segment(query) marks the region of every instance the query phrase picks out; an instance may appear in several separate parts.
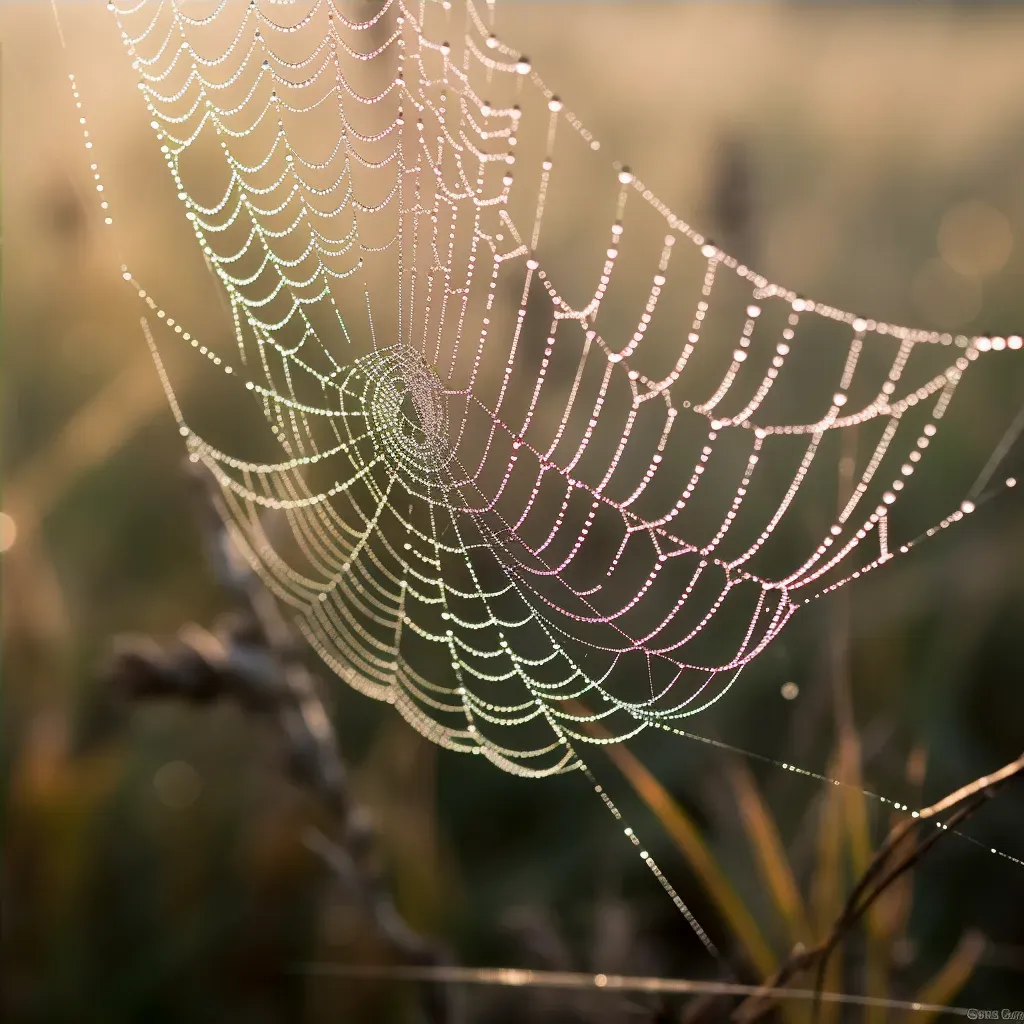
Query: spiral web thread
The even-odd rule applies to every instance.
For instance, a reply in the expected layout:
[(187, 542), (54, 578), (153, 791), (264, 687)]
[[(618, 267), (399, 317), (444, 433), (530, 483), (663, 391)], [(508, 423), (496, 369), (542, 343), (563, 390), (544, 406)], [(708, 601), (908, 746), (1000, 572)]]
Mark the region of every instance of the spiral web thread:
[[(880, 323), (799, 297), (742, 265), (679, 219), (628, 168), (607, 162), (598, 142), (519, 54), (493, 35), (493, 4), (386, 1), (360, 22), (332, 2), (144, 2), (114, 9), (161, 147), (201, 249), (230, 301), (235, 350), (205, 344), (174, 322), (123, 268), (161, 324), (195, 347), (258, 407), (277, 451), (265, 461), (237, 459), (205, 440), (187, 422), (162, 374), (191, 457), (217, 476), (236, 539), (328, 665), (358, 691), (389, 702), (422, 734), (448, 748), (483, 755), (506, 771), (535, 776), (583, 767), (574, 744), (622, 740), (652, 725), (664, 728), (709, 706), (775, 637), (800, 605), (867, 573), (974, 509), (970, 500), (923, 532), (895, 519), (964, 374), (984, 352), (1022, 347), (1020, 339), (966, 338)], [(834, 514), (836, 459), (855, 433), (862, 455)], [(545, 249), (545, 228), (574, 196), (587, 221), (558, 225)], [(798, 367), (832, 359), (810, 390)], [(797, 511), (805, 491), (819, 512)]]
[[(798, 606), (893, 558), (888, 521), (907, 479), (919, 468), (960, 378), (981, 353), (1022, 348), (1022, 338), (955, 337), (907, 329), (867, 320), (803, 299), (753, 273), (680, 221), (626, 168), (614, 164), (616, 190), (610, 248), (597, 247), (598, 283), (583, 306), (574, 309), (553, 287), (537, 248), (545, 209), (554, 209), (549, 197), (562, 102), (545, 87), (527, 61), (499, 41), (471, 5), (465, 8), (465, 37), (461, 69), (454, 66), (450, 43), (432, 44), (426, 19), (444, 11), (443, 29), (451, 28), (451, 3), (421, 4), (415, 21), (407, 5), (391, 0), (363, 22), (348, 20), (333, 4), (320, 0), (295, 16), (296, 3), (268, 2), (293, 14), (291, 22), (274, 23), (253, 0), (239, 17), (230, 17), (226, 0), (210, 6), (206, 16), (185, 15), (174, 2), (145, 0), (127, 10), (106, 4), (117, 15), (123, 41), (132, 56), (158, 139), (208, 264), (230, 297), (239, 369), (168, 316), (123, 263), (122, 272), (166, 332), (178, 336), (235, 381), (245, 378), (245, 391), (256, 392), (264, 420), (287, 460), (249, 463), (219, 451), (187, 426), (146, 316), (141, 323), (167, 397), (194, 461), (203, 461), (223, 487), (225, 521), (239, 547), (270, 588), (297, 611), (307, 637), (335, 671), (357, 689), (396, 704), (409, 721), (431, 739), (457, 750), (482, 753), (504, 769), (533, 777), (569, 769), (581, 770), (614, 818), (622, 824), (622, 814), (575, 750), (574, 741), (613, 742), (651, 726), (829, 784), (847, 785), (840, 780), (684, 730), (674, 723), (715, 701)], [(840, 514), (802, 566), (785, 569), (780, 577), (741, 568), (764, 550), (807, 481), (809, 470), (832, 436), (844, 437), (843, 462), (853, 466), (849, 435), (874, 420), (881, 424), (857, 483), (840, 496)], [(753, 419), (781, 389), (780, 372), (795, 348), (796, 326), (816, 318), (842, 326), (842, 344), (827, 346), (812, 334), (811, 352), (832, 348), (841, 355), (840, 390), (833, 394), (827, 414), (802, 423), (793, 411), (781, 424)], [(630, 264), (620, 258), (626, 199), (639, 192), (663, 242), (648, 251), (658, 260), (654, 277), (641, 275), (644, 314), (625, 333), (633, 338), (619, 349), (607, 340), (615, 330), (599, 329), (598, 316), (608, 305), (614, 269), (620, 279)], [(575, 587), (565, 577), (588, 535), (600, 536), (595, 521), (611, 508), (618, 531), (618, 548), (609, 568), (599, 557), (593, 560), (606, 578), (635, 561), (624, 554), (637, 537), (646, 538), (653, 570), (617, 614), (599, 616), (590, 598), (606, 586)], [(653, 311), (667, 302), (669, 263), (677, 240), (686, 240), (700, 256), (696, 310), (680, 354), (663, 343), (674, 361), (660, 377), (642, 366), (645, 334), (658, 330)], [(623, 647), (624, 628), (611, 626), (618, 647), (584, 642), (582, 659), (599, 650), (609, 666), (600, 673), (585, 670), (572, 658), (570, 624), (585, 624), (589, 635), (635, 609), (671, 558), (691, 559), (682, 598), (655, 605), (655, 630)], [(721, 557), (721, 540), (734, 527), (755, 468), (765, 473), (760, 455), (768, 438), (772, 446), (788, 438), (797, 440), (795, 473), (782, 468), (782, 499), (772, 506), (768, 522), (755, 523), (753, 543), (730, 561)], [(725, 665), (696, 666), (667, 655), (709, 633), (719, 608), (738, 582), (755, 585), (756, 603), (737, 655)], [(696, 501), (697, 484), (720, 500), (723, 487), (710, 488), (703, 471), (715, 468), (712, 457), (730, 435), (742, 437), (744, 451), (735, 466), (741, 477), (723, 520), (713, 504), (698, 520), (713, 539), (701, 548), (681, 541), (667, 526)], [(697, 342), (707, 337), (713, 284), (732, 277), (718, 271), (734, 271), (742, 291), (740, 348), (725, 352), (725, 368), (697, 370)], [(204, 206), (186, 186), (182, 159), (191, 145), (200, 149), (205, 131), (220, 146), (215, 155), (230, 174), (217, 202)], [(786, 326), (777, 328), (782, 341), (767, 349), (771, 364), (743, 399), (741, 415), (716, 413), (736, 383), (757, 353), (755, 327), (766, 323), (760, 303), (781, 311)], [(899, 545), (899, 553), (955, 522), (994, 495), (988, 485), (1024, 426), (1024, 411), (1005, 433), (960, 509)], [(651, 642), (683, 608), (712, 566), (725, 574), (725, 585), (681, 641), (659, 650)], [(880, 467), (915, 405), (927, 416), (890, 489), (857, 529), (858, 508), (872, 505), (871, 485), (885, 477)], [(534, 123), (540, 176), (536, 189), (525, 189), (527, 213), (518, 223), (533, 223), (528, 247), (511, 213), (519, 197), (507, 168), (527, 151), (523, 128)], [(702, 418), (693, 434), (700, 451), (680, 498), (675, 476), (665, 472), (671, 438), (682, 409)], [(614, 420), (614, 382), (628, 381), (625, 405), (620, 400), (611, 461), (601, 461), (596, 486), (580, 468), (600, 419)], [(570, 386), (558, 395), (555, 374), (547, 374), (561, 321), (575, 320), (582, 335)], [(325, 159), (307, 159), (298, 154), (296, 124), (325, 109), (333, 116), (336, 138), (315, 123), (312, 138), (332, 140)], [(716, 948), (630, 826), (623, 831), (706, 948), (716, 956)], [(636, 661), (643, 657), (650, 699), (626, 701), (610, 690), (621, 662)], [(507, 731), (539, 724), (558, 741), (529, 749), (503, 746), (491, 740), (478, 722)], [(509, 262), (514, 297), (506, 345), (496, 345), (494, 322), (502, 308), (494, 293)], [(874, 360), (881, 385), (869, 384), (870, 401), (853, 401), (872, 349), (885, 337), (892, 339), (891, 359)], [(380, 262), (372, 290), (391, 295), (393, 319), (384, 321), (398, 343), (378, 347), (377, 334), (383, 318), (371, 308), (371, 271)], [(542, 491), (546, 476), (557, 483), (554, 515), (541, 527), (542, 542), (529, 544), (524, 526), (552, 497)], [(549, 334), (530, 379), (528, 313), (540, 307)], [(313, 572), (300, 573), (283, 557), (286, 538), (273, 546), (270, 510), (285, 515), (284, 533), (294, 536), (292, 550)], [(232, 148), (251, 137), (260, 149), (258, 130), (273, 112), (278, 117), (261, 156), (248, 166)], [(940, 366), (913, 388), (908, 377), (910, 360), (929, 350), (940, 353)], [(395, 55), (382, 80), (361, 92), (353, 90), (355, 77), (394, 49)], [(629, 463), (639, 468), (640, 479), (622, 501), (609, 498), (612, 478)], [(555, 411), (553, 434), (542, 455), (529, 429), (546, 405)], [(72, 72), (70, 85), (88, 157), (97, 158), (78, 82)], [(507, 690), (509, 681), (531, 698), (515, 706), (488, 700), (471, 685)], [(589, 158), (601, 145), (568, 111), (563, 136), (582, 143)], [(665, 409), (645, 455), (638, 421), (644, 408)], [(589, 407), (583, 400), (586, 364), (591, 352), (600, 353), (596, 397)], [(111, 204), (98, 163), (90, 163), (104, 224), (112, 228)], [(553, 582), (591, 614), (574, 613), (542, 593), (541, 582)], [(500, 415), (517, 389), (530, 401), (520, 429), (511, 428), (512, 416)], [(503, 106), (479, 98), (474, 75), (493, 91), (501, 82), (514, 100)], [(578, 533), (566, 528), (573, 497), (582, 492), (588, 512)], [(698, 673), (695, 691), (673, 706), (672, 690), (687, 673)], [(307, 478), (323, 461), (329, 465), (334, 484), (319, 492)], [(505, 659), (512, 669), (502, 674), (480, 672), (466, 655), (482, 660)], [(189, 37), (219, 25), (223, 38), (208, 40), (211, 55), (204, 55)], [(290, 59), (266, 43), (266, 29), (298, 45)], [(482, 397), (489, 363), (499, 365), (498, 384), (491, 406)], [(658, 515), (641, 515), (639, 498), (653, 493), (669, 510)], [(711, 372), (710, 399), (677, 398), (691, 377), (699, 393)], [(559, 562), (543, 557), (560, 533), (569, 538), (568, 555)], [(626, 729), (605, 739), (589, 728), (625, 716)], [(860, 560), (850, 556), (876, 530), (879, 556)], [(525, 489), (512, 479), (522, 456), (536, 458)], [(486, 290), (474, 274), (478, 254), (490, 255), (492, 269)], [(858, 786), (864, 796), (918, 818), (909, 806)], [(416, 135), (408, 138), (403, 106), (395, 102), (395, 94), (417, 111)], [(439, 685), (438, 647), (452, 659), (448, 685)], [(758, 624), (773, 590), (781, 595), (768, 628)], [(318, 404), (300, 399), (300, 386), (311, 378), (319, 388)], [(654, 667), (669, 664), (670, 683), (656, 694)], [(518, 514), (513, 526), (501, 502), (519, 491)], [(573, 206), (597, 187), (582, 188), (580, 177), (571, 176)], [(458, 99), (457, 125), (450, 125), (447, 98), (454, 82)], [(465, 637), (499, 636), (497, 647), (469, 646)], [(612, 706), (592, 714), (578, 698), (591, 696)], [(809, 391), (799, 379), (794, 393), (783, 395), (782, 410)], [(472, 460), (473, 474), (464, 468), (473, 437), (485, 441)], [(581, 435), (567, 453), (558, 446), (574, 425)], [(521, 619), (502, 618), (494, 609), (512, 601)], [(456, 387), (456, 369), (469, 358), (470, 370), (463, 387)], [(352, 110), (372, 113), (371, 125), (357, 129)], [(451, 609), (461, 604), (487, 616), (473, 621)], [(461, 589), (451, 584), (452, 562), (470, 585)], [(490, 590), (481, 578), (480, 558), (497, 579)], [(335, 359), (325, 342), (333, 338), (350, 361)], [(67, 45), (55, 2), (51, 5), (61, 46)], [(426, 653), (408, 650), (410, 636), (427, 642)], [(443, 58), (437, 75), (427, 72), (431, 53)], [(232, 250), (229, 231), (239, 223), (244, 235)], [(357, 173), (376, 179), (377, 200), (364, 179), (357, 188)], [(1021, 866), (1024, 861), (992, 847), (988, 852)], [(255, 99), (268, 80), (271, 93), (261, 109)], [(729, 673), (723, 691), (710, 687), (720, 672)], [(329, 426), (327, 445), (313, 427), (322, 421)], [(242, 76), (254, 60), (260, 63), (252, 82)], [(283, 158), (283, 174), (268, 170), (276, 155)], [(862, 410), (852, 417), (839, 415), (846, 403)], [(307, 100), (290, 103), (283, 98), (285, 88)], [(551, 663), (571, 671), (540, 676)], [(476, 167), (475, 189), (469, 186), (465, 168)], [(527, 363), (529, 387), (514, 374)], [(212, 74), (234, 54), (238, 65)], [(531, 285), (547, 293), (531, 305)], [(951, 344), (962, 351), (951, 365), (947, 350)], [(438, 372), (442, 351), (449, 362), (445, 376)], [(578, 222), (572, 226), (574, 241), (586, 234)], [(446, 169), (462, 186), (446, 187)], [(352, 316), (365, 300), (365, 322)], [(253, 353), (263, 377), (249, 372)], [(394, 495), (408, 499), (404, 518)], [(240, 272), (246, 258), (256, 259), (249, 273)], [(319, 371), (308, 357), (311, 353), (326, 363)], [(321, 35), (305, 40), (321, 18)], [(679, 333), (676, 320), (670, 319), (670, 339)], [(417, 298), (417, 275), (428, 278)], [(431, 269), (419, 274), (424, 251)], [(419, 660), (430, 674), (428, 680), (413, 664)], [(340, 308), (359, 329), (350, 332)], [(442, 542), (450, 529), (459, 545)], [(505, 639), (509, 631), (527, 654)], [(809, 595), (800, 599), (798, 591), (814, 583)], [(955, 833), (978, 847), (985, 845), (967, 835)], [(487, 2), (488, 22), (493, 23), (493, 2)], [(247, 126), (240, 116), (247, 109), (253, 120)], [(386, 529), (407, 538), (399, 545)], [(314, 323), (326, 308), (326, 325)], [(233, 105), (228, 99), (233, 87), (239, 94)], [(390, 180), (379, 172), (395, 166)], [(551, 261), (565, 272), (566, 259)], [(494, 179), (504, 164), (500, 189)], [(302, 240), (290, 255), (287, 243)], [(904, 397), (893, 397), (902, 380)], [(360, 38), (375, 44), (359, 50)], [(705, 341), (702, 352), (720, 348)], [(517, 246), (504, 245), (507, 231)], [(433, 287), (439, 282), (441, 311)], [(581, 424), (573, 406), (584, 408)], [(423, 622), (433, 612), (433, 628)], [(352, 306), (353, 283), (359, 295)], [(595, 219), (606, 229), (606, 216)], [(540, 770), (535, 759), (547, 757)]]

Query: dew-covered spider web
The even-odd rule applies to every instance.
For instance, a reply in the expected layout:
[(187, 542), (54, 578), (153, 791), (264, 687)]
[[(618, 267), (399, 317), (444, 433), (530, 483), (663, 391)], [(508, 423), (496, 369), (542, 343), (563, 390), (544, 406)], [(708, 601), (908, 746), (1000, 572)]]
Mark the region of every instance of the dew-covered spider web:
[(484, 756), (505, 770), (534, 777), (582, 767), (577, 746), (625, 739), (651, 726), (673, 728), (719, 699), (802, 605), (872, 571), (973, 510), (976, 492), (958, 506), (937, 509), (933, 483), (916, 489), (962, 379), (984, 354), (1021, 348), (1021, 339), (955, 336), (883, 323), (799, 296), (744, 266), (682, 220), (607, 151), (517, 49), (495, 34), (494, 2), (406, 2), (118, 0), (113, 9), (162, 153), (203, 254), (229, 302), (232, 338), (228, 346), (177, 321), (123, 268), (151, 310), (153, 353), (174, 340), (195, 346), (222, 378), (223, 412), (245, 426), (245, 450), (225, 450), (213, 425), (201, 434), (160, 371), (191, 457), (216, 476), (234, 537), (333, 672), (367, 695), (392, 703), (413, 727), (440, 746)]

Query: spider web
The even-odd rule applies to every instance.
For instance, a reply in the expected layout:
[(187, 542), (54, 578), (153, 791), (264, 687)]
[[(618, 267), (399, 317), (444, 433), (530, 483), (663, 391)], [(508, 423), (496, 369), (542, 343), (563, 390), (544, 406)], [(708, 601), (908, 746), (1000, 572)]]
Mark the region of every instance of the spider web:
[(961, 379), (984, 352), (1021, 348), (1021, 339), (954, 336), (883, 323), (800, 297), (743, 265), (681, 220), (626, 167), (609, 162), (599, 143), (519, 53), (494, 35), (493, 4), (387, 1), (359, 21), (334, 2), (144, 0), (114, 9), (170, 172), (205, 258), (228, 298), (233, 337), (227, 346), (186, 332), (125, 271), (164, 329), (192, 345), (228, 378), (224, 403), (246, 427), (247, 458), (228, 453), (187, 421), (151, 343), (188, 451), (218, 479), (233, 536), (273, 591), (292, 607), (309, 641), (336, 674), (366, 695), (390, 702), (423, 735), (447, 748), (482, 755), (507, 771), (536, 776), (582, 767), (574, 744), (614, 741), (694, 715), (719, 699), (802, 605), (871, 571), (973, 510), (969, 500), (937, 522), (909, 497)]

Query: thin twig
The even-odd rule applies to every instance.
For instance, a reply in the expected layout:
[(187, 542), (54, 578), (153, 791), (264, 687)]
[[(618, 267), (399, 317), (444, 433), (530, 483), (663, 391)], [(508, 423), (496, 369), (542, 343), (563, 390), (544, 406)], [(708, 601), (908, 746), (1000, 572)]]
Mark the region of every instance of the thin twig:
[(945, 830), (963, 823), (987, 801), (985, 795), (977, 795), (958, 809), (939, 830), (930, 834), (913, 848), (910, 854), (888, 871), (856, 906), (852, 906), (852, 900), (847, 905), (849, 912), (835, 924), (818, 960), (814, 991), (816, 995), (813, 1020), (817, 1022), (828, 962), (846, 932), (858, 922), (882, 893), (902, 875), (916, 865), (942, 837)]
[[(307, 963), (296, 968), (304, 975), (373, 979), (380, 978), (396, 980), (518, 988), (545, 988), (581, 991), (661, 994), (665, 995), (733, 997), (761, 993), (765, 987), (725, 981), (586, 973), (508, 968), (440, 967), (421, 967), (342, 965), (327, 963)], [(821, 997), (826, 1001), (837, 1004), (886, 1008), (911, 1012), (935, 1013), (941, 1011), (966, 1017), (969, 1011), (965, 1008), (850, 994), (827, 992)], [(771, 993), (774, 997), (807, 1003), (815, 999), (815, 993), (808, 989), (783, 988)]]
[[(818, 967), (816, 991), (820, 991), (828, 959), (850, 929), (893, 882), (918, 862), (951, 829), (965, 821), (993, 796), (996, 788), (1024, 772), (1024, 754), (998, 770), (966, 785), (896, 826), (879, 849), (853, 889), (827, 937), (810, 949), (796, 950), (763, 987), (763, 991), (752, 994), (734, 1012), (732, 1020), (748, 1024), (769, 1011), (775, 997), (775, 992), (797, 974), (813, 967)], [(906, 855), (892, 863), (896, 853), (910, 833), (920, 824), (937, 819), (951, 809), (954, 813), (945, 822), (938, 821), (936, 831), (918, 839)]]

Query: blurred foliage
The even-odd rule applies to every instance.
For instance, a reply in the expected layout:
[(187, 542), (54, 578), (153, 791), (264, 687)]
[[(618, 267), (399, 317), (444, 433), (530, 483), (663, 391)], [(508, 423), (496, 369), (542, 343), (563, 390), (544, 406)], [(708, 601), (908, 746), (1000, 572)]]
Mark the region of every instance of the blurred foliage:
[[(739, 760), (725, 766), (753, 865), (770, 901), (765, 927), (776, 939), (777, 949), (773, 949), (723, 873), (688, 814), (626, 747), (609, 747), (609, 756), (664, 827), (698, 877), (733, 934), (744, 958), (759, 980), (767, 984), (792, 951), (809, 948), (829, 935), (852, 888), (868, 869), (872, 855), (868, 799), (862, 787), (859, 736), (847, 730), (829, 762), (830, 776), (838, 784), (825, 787), (807, 811), (816, 821), (816, 855), (807, 882), (808, 900), (801, 894), (778, 827), (749, 769)], [(825, 974), (825, 990), (939, 1005), (951, 1003), (971, 977), (984, 952), (985, 940), (978, 932), (967, 932), (944, 965), (916, 993), (909, 991), (903, 975), (910, 962), (908, 929), (914, 894), (912, 870), (871, 903), (864, 917), (863, 936), (844, 937), (841, 952), (853, 947), (853, 955), (833, 958)], [(781, 1018), (794, 1024), (815, 1019), (809, 1004), (780, 1004)], [(919, 790), (920, 749), (908, 761), (908, 784)], [(887, 1019), (892, 1013), (879, 1005), (865, 1008), (863, 1018), (869, 1024)], [(839, 1006), (825, 1002), (815, 1018), (822, 1022), (838, 1019)], [(814, 988), (811, 971), (799, 972), (788, 987)], [(934, 1012), (917, 1018), (933, 1019)]]
[[(184, 620), (209, 621), (223, 600), (202, 564), (199, 539), (176, 468), (182, 453), (108, 245), (82, 203), (84, 171), (47, 4), (10, 2), (0, 8), (5, 63), (4, 504), (19, 532), (4, 560), (3, 999), (12, 1022), (407, 1020), (411, 1002), (387, 985), (303, 979), (290, 970), (298, 961), (369, 957), (300, 837), (319, 812), (283, 779), (272, 736), (232, 709), (147, 708), (129, 716), (96, 687), (96, 667), (116, 632), (172, 633)], [(1004, 268), (984, 279), (972, 330), (1024, 325), (1024, 70), (1024, 11), (1013, 6), (706, 5), (508, 5), (504, 23), (586, 119), (675, 206), (794, 287), (895, 320), (929, 320), (916, 275), (935, 256), (944, 213), (966, 199), (982, 199), (1005, 214), (1017, 242)], [(1016, 493), (852, 590), (841, 645), (827, 603), (808, 609), (695, 729), (772, 759), (838, 775), (914, 805), (1019, 754), (1023, 715), (1024, 519)], [(708, 977), (717, 969), (578, 775), (529, 783), (433, 749), (390, 713), (337, 685), (332, 712), (361, 802), (374, 813), (399, 906), (414, 928), (447, 938), (463, 962)], [(630, 783), (595, 753), (592, 765), (703, 925), (753, 978), (834, 917), (848, 881), (888, 823), (875, 806), (762, 761), (726, 766), (719, 751), (677, 737), (648, 734), (615, 753)], [(1024, 854), (1020, 789), (1006, 792), (969, 826), (980, 846), (950, 839), (880, 905), (828, 980), (829, 988), (905, 994), (989, 1007), (1024, 1005), (1024, 871), (985, 848)], [(123, 194), (122, 219), (151, 272), (198, 322), (220, 317), (183, 225), (157, 199), (158, 164), (112, 75), (121, 52), (88, 4), (67, 7), (68, 38), (92, 40), (94, 103), (108, 110), (111, 166), (144, 168)], [(485, 1021), (674, 1019), (685, 1009), (669, 1001), (598, 1002), (542, 993), (466, 993), (470, 1016)], [(991, 374), (942, 454), (950, 482), (982, 463), (1020, 403), (1020, 374)], [(178, 761), (192, 766), (202, 785), (187, 807), (161, 796), (159, 772)], [(846, 677), (854, 721), (834, 732), (837, 659)], [(193, 402), (202, 403), (204, 383), (174, 368)], [(798, 700), (779, 697), (788, 680), (799, 682)], [(891, 1020), (873, 1010), (848, 1019)]]

